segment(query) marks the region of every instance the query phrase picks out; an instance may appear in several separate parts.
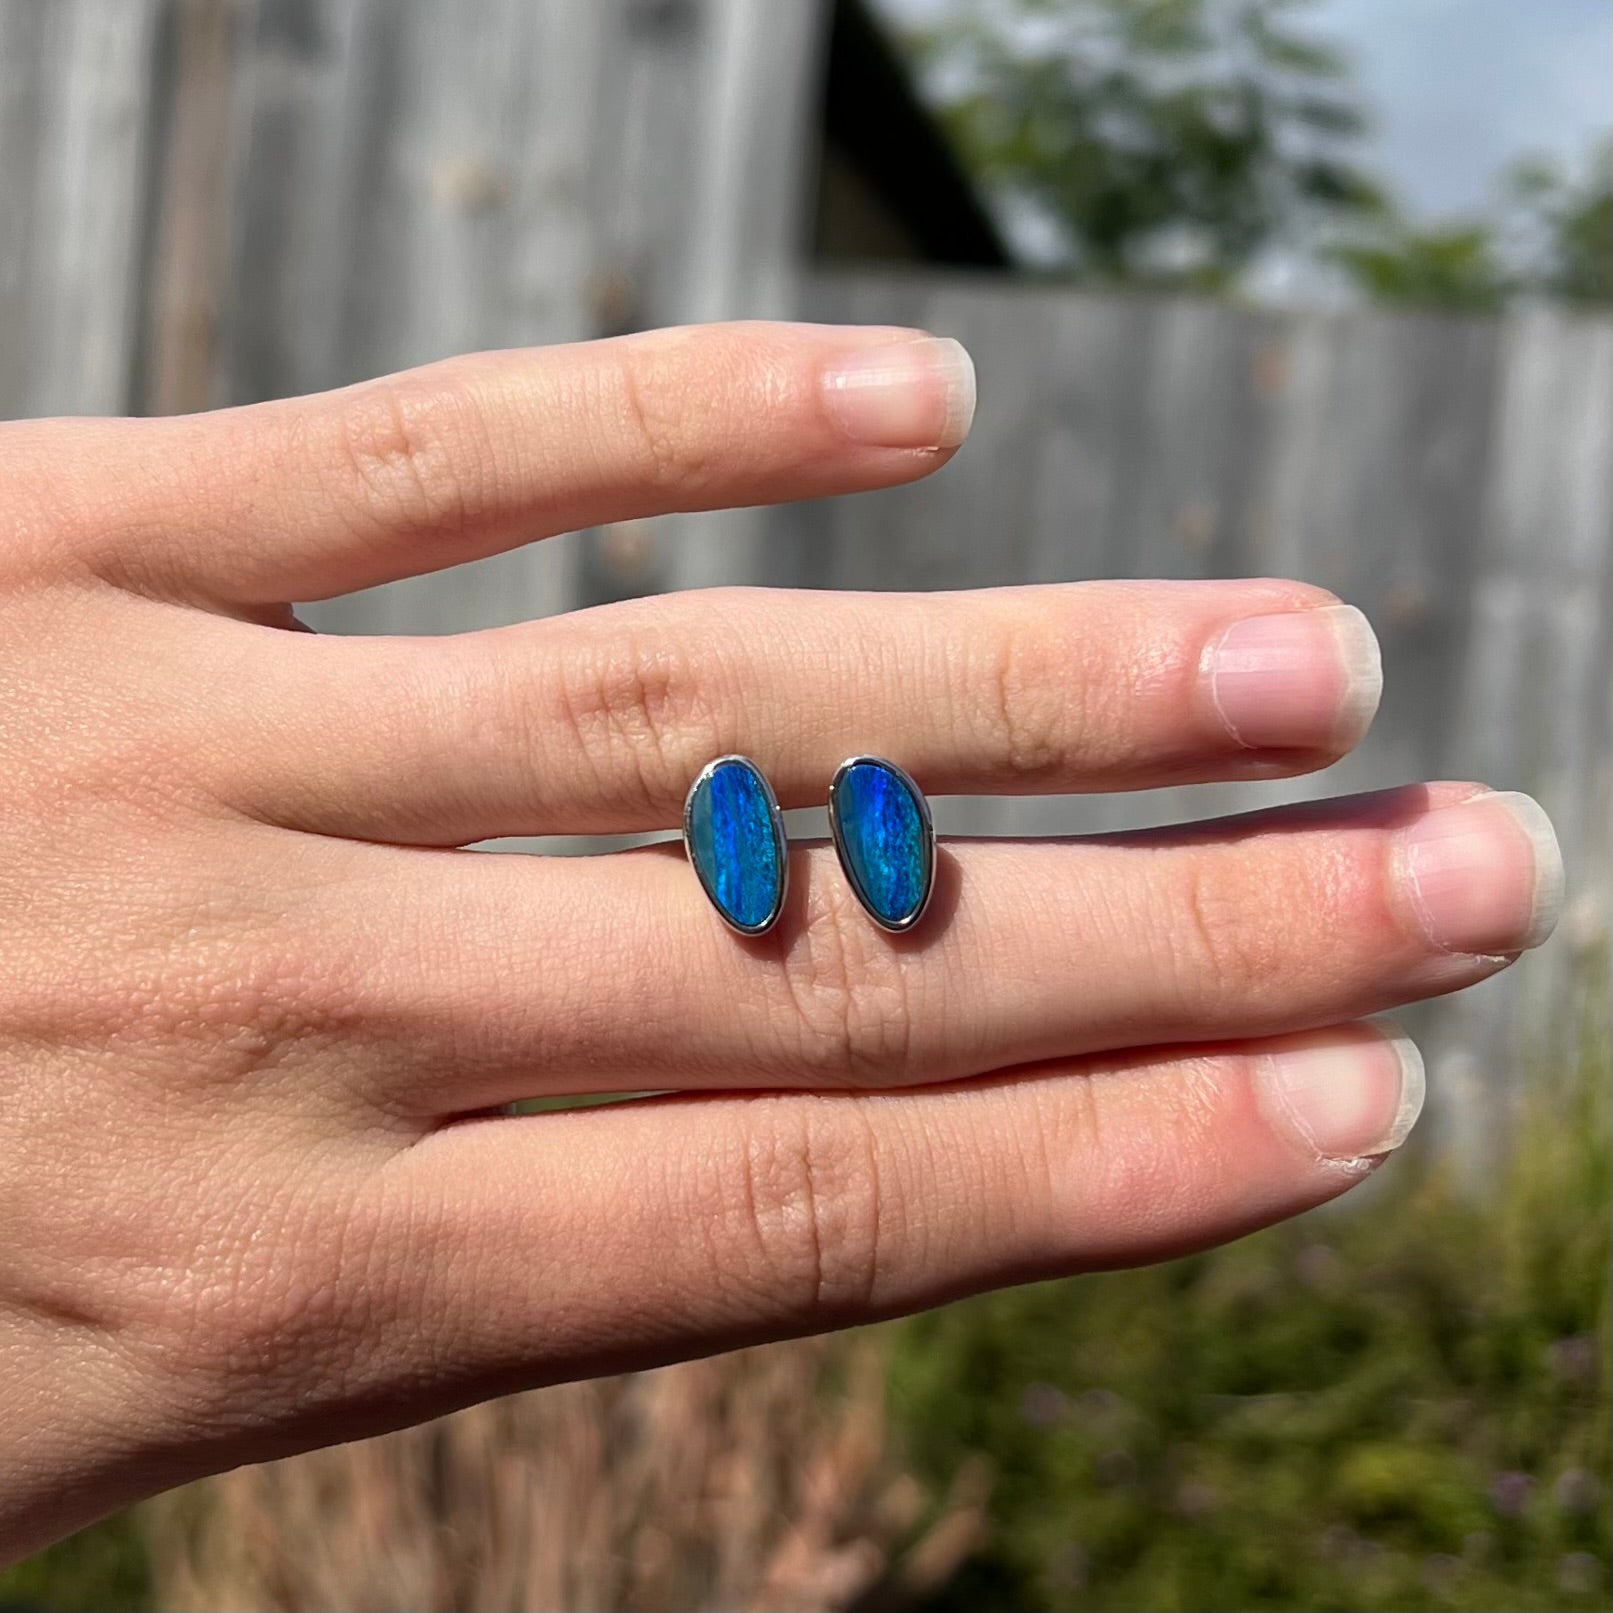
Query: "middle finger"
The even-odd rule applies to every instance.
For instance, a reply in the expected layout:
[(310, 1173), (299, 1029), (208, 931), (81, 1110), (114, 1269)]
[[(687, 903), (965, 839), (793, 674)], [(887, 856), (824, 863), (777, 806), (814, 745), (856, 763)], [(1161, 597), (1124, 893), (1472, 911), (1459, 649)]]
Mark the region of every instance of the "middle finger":
[(1381, 686), (1376, 642), (1363, 616), (1319, 589), (1288, 581), (1089, 583), (912, 596), (729, 589), (669, 596), (506, 629), (437, 640), (282, 639), (251, 687), (253, 743), (233, 748), (221, 786), (245, 812), (288, 826), (365, 840), (454, 845), (507, 834), (627, 832), (676, 826), (689, 784), (708, 760), (735, 751), (754, 757), (786, 806), (822, 803), (833, 768), (849, 753), (889, 754), (932, 793), (1132, 789), (1193, 780), (1287, 776), (1329, 764), (1363, 735)]

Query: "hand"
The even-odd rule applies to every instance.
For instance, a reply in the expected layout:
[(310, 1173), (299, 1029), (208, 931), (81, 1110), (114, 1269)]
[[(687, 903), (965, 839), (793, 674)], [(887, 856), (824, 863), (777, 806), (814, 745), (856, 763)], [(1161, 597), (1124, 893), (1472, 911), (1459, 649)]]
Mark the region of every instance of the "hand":
[[(973, 382), (958, 348), (903, 332), (750, 325), (468, 358), (329, 395), (185, 419), (0, 426), (0, 674), (5, 852), (0, 891), (0, 1539), (20, 1553), (138, 1496), (211, 1470), (386, 1428), (503, 1391), (891, 1315), (993, 1284), (1168, 1257), (1307, 1209), (1358, 1182), (1406, 1135), (1423, 1093), (1416, 1051), (1355, 1017), (1484, 978), (1547, 932), (1561, 879), (1549, 826), (1531, 802), (1450, 783), (1132, 838), (945, 846), (933, 910), (909, 937), (874, 928), (823, 848), (796, 848), (786, 914), (759, 943), (726, 932), (681, 857), (665, 848), (576, 860), (454, 851), (491, 835), (671, 829), (701, 764), (731, 749), (755, 756), (787, 805), (821, 802), (836, 762), (860, 749), (895, 757), (932, 793), (1124, 789), (1192, 779), (1275, 777), (1325, 765), (1360, 737), (1377, 697), (1376, 649), (1361, 617), (1300, 583), (1104, 584), (885, 597), (733, 590), (661, 598), (445, 640), (341, 639), (298, 633), (287, 605), (453, 564), (551, 532), (660, 511), (823, 495), (909, 480), (941, 465), (967, 429)], [(639, 1089), (672, 1097), (517, 1118), (497, 1112), (519, 1098)]]

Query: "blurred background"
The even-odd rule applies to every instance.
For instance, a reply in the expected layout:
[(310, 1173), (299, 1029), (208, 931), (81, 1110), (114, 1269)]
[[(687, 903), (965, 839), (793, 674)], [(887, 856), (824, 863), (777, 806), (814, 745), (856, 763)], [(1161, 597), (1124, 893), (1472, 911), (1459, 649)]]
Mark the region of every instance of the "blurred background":
[(321, 630), (447, 632), (712, 580), (901, 589), (1102, 576), (1298, 575), (1366, 609), (1386, 651), (1385, 706), (1361, 753), (1314, 781), (1082, 799), (939, 802), (941, 828), (991, 833), (1105, 829), (1430, 777), (1475, 777), (1540, 796), (1562, 833), (1570, 907), (1554, 940), (1504, 977), (1411, 1017), (1429, 1063), (1430, 1113), (1402, 1159), (1349, 1204), (1180, 1264), (991, 1296), (903, 1324), (510, 1399), (412, 1432), (216, 1479), (99, 1527), (0, 1576), (0, 1604), (47, 1609), (1604, 1609), (1609, 1607), (1609, 941), (1613, 650), (1613, 11), (1587, 0), (0, 0), (0, 415), (170, 412), (319, 389), (452, 353), (747, 314), (917, 324), (963, 339), (978, 361), (981, 406), (967, 450), (924, 486), (774, 510), (629, 523), (309, 610)]

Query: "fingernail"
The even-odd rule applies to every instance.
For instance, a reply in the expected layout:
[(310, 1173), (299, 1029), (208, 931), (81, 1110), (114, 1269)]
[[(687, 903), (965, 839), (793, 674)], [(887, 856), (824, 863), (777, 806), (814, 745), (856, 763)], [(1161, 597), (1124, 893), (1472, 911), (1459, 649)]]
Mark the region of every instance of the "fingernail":
[(960, 445), (968, 434), (975, 410), (976, 390), (974, 364), (963, 346), (953, 339), (919, 336), (846, 351), (828, 363), (821, 379), (826, 408), (847, 436), (865, 445), (892, 448), (950, 448)]
[(1406, 1140), (1422, 1109), (1425, 1095), (1424, 1064), (1417, 1047), (1396, 1026), (1363, 1027), (1359, 1040), (1340, 1041), (1337, 1033), (1257, 1057), (1254, 1072), (1256, 1097), (1267, 1120), (1324, 1159), (1337, 1161), (1369, 1158), (1394, 1151)]
[(1539, 946), (1551, 933), (1562, 911), (1565, 876), (1558, 842), (1546, 813), (1531, 797), (1515, 792), (1490, 792), (1431, 812), (1400, 832), (1393, 853), (1393, 873), (1426, 937), (1435, 947), (1448, 952), (1487, 955), (1511, 953)]
[(1378, 642), (1365, 616), (1352, 606), (1338, 605), (1303, 612), (1260, 615), (1233, 623), (1207, 651), (1205, 669), (1214, 706), (1230, 736), (1247, 748), (1349, 748), (1365, 734), (1379, 703), (1383, 682)]

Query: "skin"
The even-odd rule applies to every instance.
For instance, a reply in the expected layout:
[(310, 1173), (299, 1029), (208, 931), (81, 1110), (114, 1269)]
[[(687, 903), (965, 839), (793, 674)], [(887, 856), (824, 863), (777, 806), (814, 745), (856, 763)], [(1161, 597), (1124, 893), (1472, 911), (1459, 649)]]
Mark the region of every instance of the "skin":
[[(945, 845), (932, 912), (910, 937), (884, 935), (856, 907), (828, 849), (793, 848), (790, 901), (775, 932), (746, 942), (721, 927), (682, 858), (663, 848), (573, 860), (456, 851), (492, 835), (675, 829), (689, 780), (718, 753), (756, 756), (786, 805), (819, 803), (837, 761), (859, 749), (894, 756), (932, 793), (1072, 791), (1297, 773), (1330, 763), (1363, 727), (1326, 655), (1285, 675), (1281, 746), (1249, 745), (1205, 678), (1216, 647), (1239, 621), (1329, 610), (1332, 596), (1297, 582), (1094, 584), (880, 598), (721, 589), (441, 640), (342, 640), (298, 632), (287, 601), (331, 596), (606, 520), (891, 486), (950, 458), (957, 403), (919, 367), (879, 431), (837, 407), (832, 377), (915, 333), (747, 325), (467, 358), (332, 394), (185, 419), (0, 425), (0, 823), (0, 1543), (15, 1557), (141, 1496), (214, 1470), (389, 1428), (502, 1392), (893, 1315), (991, 1285), (1171, 1257), (1308, 1209), (1362, 1180), (1408, 1125), (1402, 1065), (1359, 1016), (1485, 978), (1541, 933), (1541, 849), (1474, 784), (1440, 784), (1143, 837)], [(1433, 815), (1464, 802), (1494, 851), (1459, 887), (1466, 924), (1456, 945), (1402, 876)], [(1318, 1116), (1273, 1081), (1295, 1050), (1363, 1072), (1358, 1111)], [(518, 1118), (497, 1111), (521, 1097), (617, 1090), (668, 1097)]]

